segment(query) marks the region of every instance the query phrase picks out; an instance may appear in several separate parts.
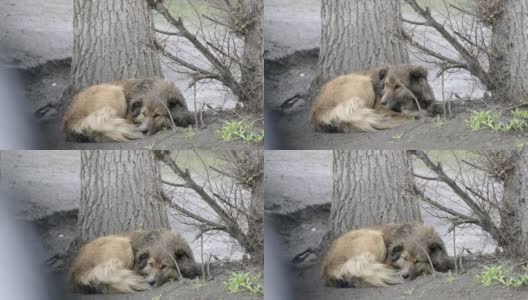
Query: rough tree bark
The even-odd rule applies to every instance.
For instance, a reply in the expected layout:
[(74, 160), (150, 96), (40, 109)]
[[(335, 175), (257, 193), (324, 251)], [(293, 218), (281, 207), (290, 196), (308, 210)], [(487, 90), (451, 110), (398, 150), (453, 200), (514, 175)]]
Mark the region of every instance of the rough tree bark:
[(498, 56), (499, 62), (494, 65), (500, 64), (503, 69), (498, 69), (501, 74), (505, 74), (506, 81), (501, 92), (505, 97), (503, 98), (509, 102), (525, 102), (528, 98), (528, 70), (525, 65), (528, 65), (528, 57), (526, 54), (526, 48), (528, 48), (528, 23), (526, 20), (528, 17), (528, 0), (507, 0), (503, 5), (502, 13), (496, 22), (493, 34), (494, 50), (498, 52)]
[(145, 0), (74, 0), (74, 42), (71, 74), (73, 89), (78, 90), (90, 85), (116, 80), (132, 78), (162, 77), (159, 55), (150, 45), (155, 37), (152, 27), (152, 13)]
[(501, 231), (503, 234), (503, 241), (498, 242), (503, 245), (505, 252), (515, 257), (521, 257), (528, 260), (528, 205), (527, 201), (528, 197), (528, 150), (525, 149), (521, 151), (514, 151), (512, 155), (515, 162), (515, 165), (511, 173), (506, 176), (504, 184), (503, 205), (506, 210), (501, 217), (502, 222), (501, 227)]
[(401, 5), (399, 0), (323, 0), (321, 13), (322, 21), (322, 27), (321, 44), (319, 60), (319, 79), (322, 83), (339, 75), (345, 74), (385, 64), (400, 64), (409, 62), (407, 49), (404, 42), (398, 37), (402, 27), (400, 19), (401, 15)]
[(248, 29), (243, 36), (244, 48), (244, 53), (242, 58), (241, 71), (241, 86), (246, 92), (243, 100), (247, 106), (247, 111), (254, 113), (263, 113), (263, 68), (264, 64), (263, 53), (263, 28), (262, 24), (263, 12), (263, 0), (247, 0), (246, 8), (250, 11), (246, 14), (253, 17), (254, 23)]
[(330, 238), (334, 238), (347, 231), (358, 228), (384, 223), (414, 221), (423, 222), (417, 199), (413, 189), (414, 183), (414, 178), (412, 174), (412, 162), (407, 152), (403, 151), (349, 151), (335, 150), (333, 161), (333, 197), (331, 203), (330, 220)]
[(107, 151), (87, 150), (81, 152), (81, 201), (79, 211), (79, 225), (80, 237), (83, 242), (100, 236), (129, 230), (144, 229), (169, 228), (168, 219), (165, 206), (160, 200), (162, 191), (159, 162), (154, 160), (150, 151), (127, 151), (119, 150)]
[(248, 223), (248, 238), (252, 256), (252, 260), (257, 263), (263, 264), (264, 260), (264, 229), (263, 225), (264, 201), (264, 187), (263, 183), (264, 175), (264, 151), (245, 151), (245, 158), (248, 162), (246, 166), (242, 166), (247, 172), (249, 181), (248, 186), (251, 192), (251, 205), (249, 210)]

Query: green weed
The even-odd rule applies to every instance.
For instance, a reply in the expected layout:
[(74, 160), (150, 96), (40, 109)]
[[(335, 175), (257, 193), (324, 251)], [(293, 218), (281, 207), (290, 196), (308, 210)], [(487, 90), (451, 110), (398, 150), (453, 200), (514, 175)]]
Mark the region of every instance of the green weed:
[(528, 268), (524, 266), (524, 272), (521, 276), (515, 277), (511, 276), (512, 271), (502, 266), (490, 266), (484, 268), (486, 269), (477, 276), (477, 280), (482, 286), (488, 287), (496, 284), (500, 284), (506, 287), (517, 288), (528, 284)]
[(469, 119), (464, 121), (467, 127), (473, 130), (479, 130), (485, 128), (489, 128), (495, 131), (502, 132), (507, 132), (515, 130), (519, 130), (528, 129), (528, 111), (524, 110), (517, 110), (513, 112), (513, 119), (506, 123), (500, 121), (500, 114), (495, 112), (487, 111), (483, 111), (473, 112)]
[(203, 280), (199, 278), (195, 278), (194, 282), (193, 283), (193, 288), (195, 289), (199, 289), (204, 286), (204, 282)]
[(416, 288), (411, 288), (403, 292), (405, 294), (408, 296), (412, 295), (414, 293), (415, 289)]
[(263, 142), (264, 136), (264, 131), (256, 132), (252, 125), (245, 121), (227, 121), (221, 130), (217, 130), (217, 134), (218, 138), (226, 142), (229, 142), (235, 140), (241, 140), (245, 143), (252, 143), (259, 144)]
[(455, 282), (453, 281), (457, 278), (451, 273), (453, 272), (449, 271), (446, 277), (446, 281), (449, 283)]
[(443, 127), (444, 123), (444, 121), (440, 115), (437, 115), (436, 118), (435, 125), (433, 125), (437, 128), (439, 128)]
[(231, 276), (228, 281), (224, 282), (225, 287), (229, 292), (234, 294), (244, 292), (249, 292), (254, 295), (259, 296), (264, 296), (264, 291), (263, 286), (259, 283), (260, 275), (256, 275), (252, 276), (249, 272), (233, 272)]

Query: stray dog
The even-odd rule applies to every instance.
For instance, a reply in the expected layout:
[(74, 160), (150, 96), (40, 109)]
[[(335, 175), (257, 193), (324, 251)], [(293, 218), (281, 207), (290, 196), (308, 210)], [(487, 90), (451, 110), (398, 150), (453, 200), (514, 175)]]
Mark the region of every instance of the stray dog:
[(353, 230), (342, 235), (333, 242), (322, 264), (321, 277), (327, 286), (338, 287), (380, 287), (399, 283), (403, 280), (412, 280), (421, 274), (430, 274), (433, 270), (445, 272), (452, 268), (452, 263), (448, 258), (446, 249), (442, 240), (433, 228), (419, 223), (404, 223), (402, 224), (385, 224), (363, 229)]
[(420, 109), (425, 110), (429, 108), (434, 100), (433, 92), (427, 80), (427, 70), (421, 66), (405, 65), (385, 66), (360, 72), (340, 76), (324, 84), (312, 105), (310, 112), (310, 123), (314, 130), (324, 132), (347, 132), (354, 128), (363, 131), (372, 131), (396, 127), (404, 123), (409, 115), (414, 116), (418, 108), (416, 102), (420, 103)]
[(161, 129), (175, 126), (186, 127), (193, 123), (193, 116), (189, 113), (185, 99), (179, 90), (173, 83), (159, 79), (132, 79), (91, 86), (76, 95), (64, 115), (63, 126), (67, 141), (86, 142), (103, 142), (116, 141), (121, 142), (141, 138), (143, 134), (152, 135)]
[(194, 278), (201, 275), (201, 270), (195, 262), (193, 254), (188, 244), (180, 235), (167, 230), (152, 230), (148, 231), (137, 231), (116, 235), (105, 236), (96, 239), (83, 246), (69, 269), (69, 281), (74, 291), (86, 293), (127, 293), (146, 290), (153, 286), (160, 286), (170, 280), (180, 280), (180, 275), (187, 278)]

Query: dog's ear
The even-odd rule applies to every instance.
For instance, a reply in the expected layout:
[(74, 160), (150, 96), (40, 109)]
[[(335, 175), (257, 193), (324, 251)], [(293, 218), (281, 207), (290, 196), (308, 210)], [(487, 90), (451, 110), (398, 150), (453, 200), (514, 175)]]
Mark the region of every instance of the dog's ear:
[(175, 250), (174, 255), (175, 259), (177, 259), (177, 260), (182, 258), (189, 257), (187, 252), (183, 249), (179, 248)]
[(136, 257), (136, 264), (137, 264), (139, 269), (141, 269), (145, 267), (147, 263), (149, 256), (148, 252), (140, 252)]
[(443, 246), (440, 243), (436, 242), (430, 242), (428, 246), (429, 255), (432, 255), (438, 252), (443, 250)]
[(388, 66), (382, 66), (377, 68), (376, 69), (376, 73), (375, 71), (376, 77), (375, 75), (375, 80), (383, 81), (386, 77), (388, 72)]
[(404, 248), (402, 244), (398, 244), (394, 246), (393, 246), (390, 251), (390, 258), (392, 262), (396, 261), (400, 258)]
[(421, 66), (411, 66), (409, 73), (412, 80), (418, 80), (422, 78), (427, 79), (428, 75), (428, 71), (425, 67)]
[(134, 118), (138, 116), (139, 116), (142, 107), (142, 103), (141, 99), (139, 99), (135, 98), (137, 99), (132, 99), (129, 103), (131, 113)]

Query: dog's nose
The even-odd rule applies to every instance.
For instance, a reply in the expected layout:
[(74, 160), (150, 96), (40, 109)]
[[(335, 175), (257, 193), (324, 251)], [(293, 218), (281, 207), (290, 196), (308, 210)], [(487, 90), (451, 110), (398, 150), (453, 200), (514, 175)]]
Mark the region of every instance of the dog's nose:
[(407, 272), (403, 272), (402, 274), (401, 272), (401, 277), (404, 279), (408, 279), (410, 276), (411, 275)]
[(146, 128), (142, 129), (141, 130), (142, 134), (146, 134), (145, 135), (150, 131)]
[(154, 280), (147, 280), (148, 283), (152, 286), (154, 286), (156, 283), (156, 281)]

